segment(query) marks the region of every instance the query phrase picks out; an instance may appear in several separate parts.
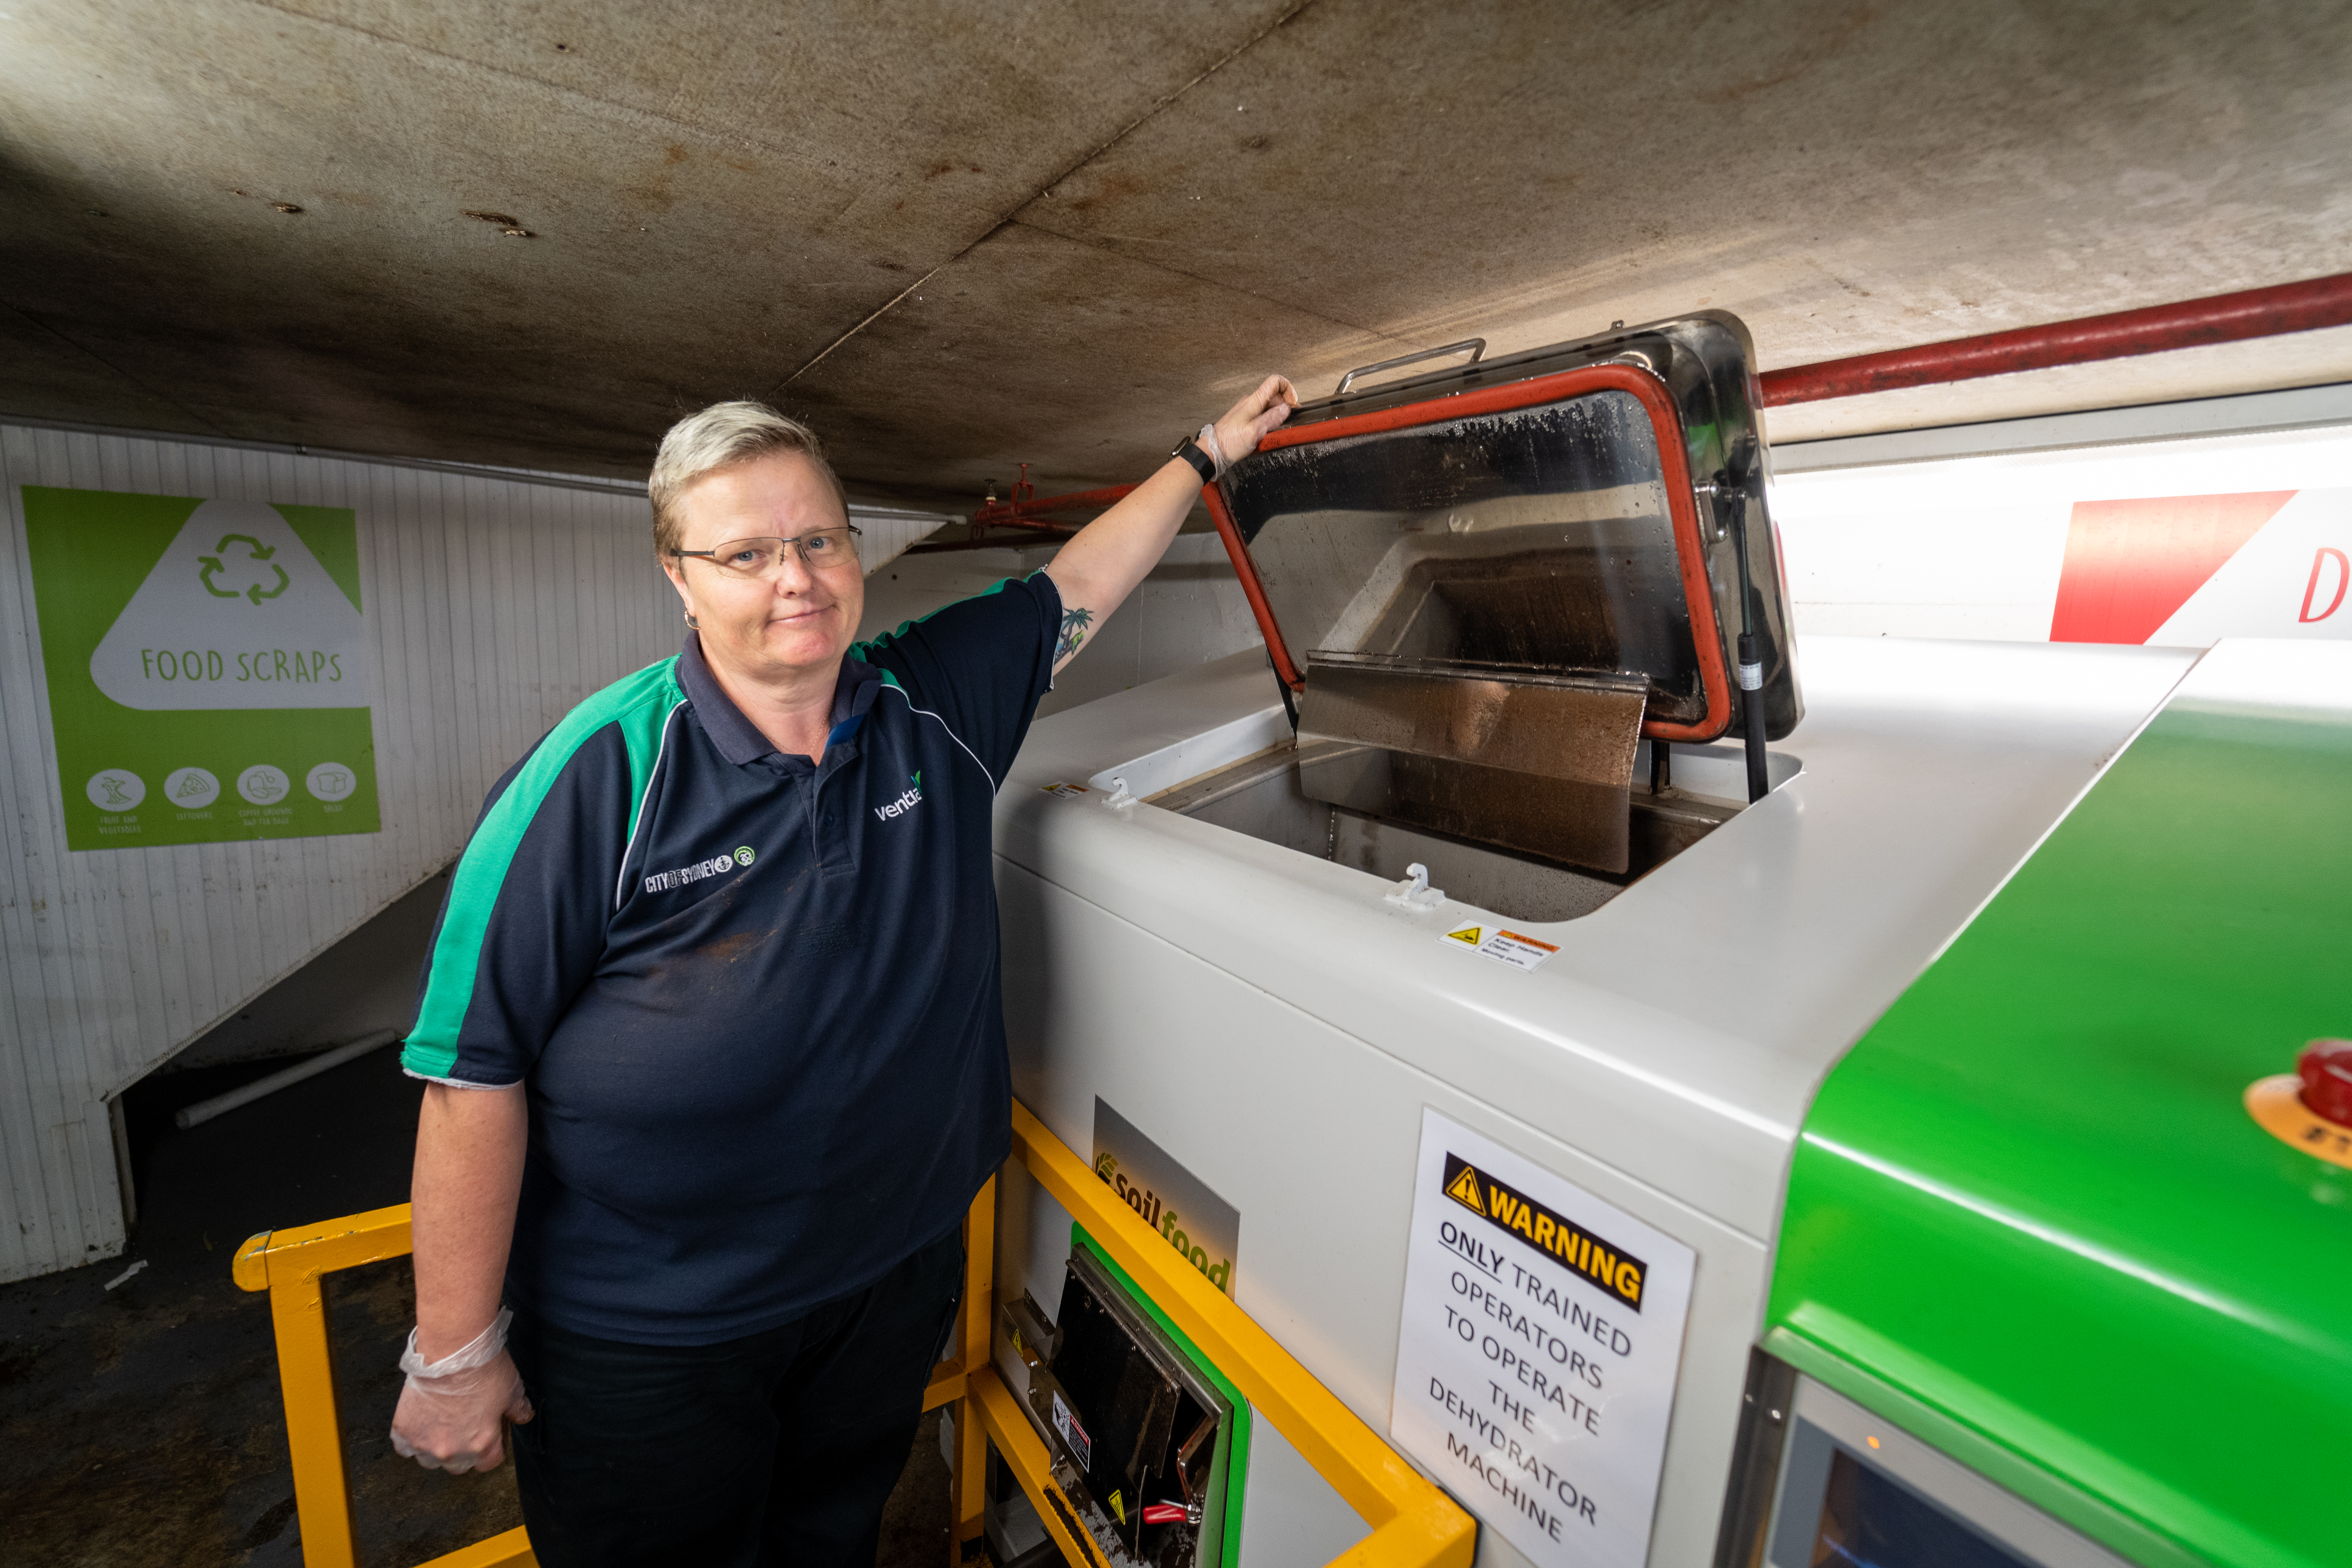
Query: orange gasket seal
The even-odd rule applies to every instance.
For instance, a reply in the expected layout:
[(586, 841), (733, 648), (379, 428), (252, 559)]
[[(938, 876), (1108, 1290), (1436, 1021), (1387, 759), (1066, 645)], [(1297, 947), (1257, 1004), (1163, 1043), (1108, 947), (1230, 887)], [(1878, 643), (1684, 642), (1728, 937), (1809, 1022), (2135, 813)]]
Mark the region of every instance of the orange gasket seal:
[(2308, 1108), (2300, 1098), (2301, 1079), (2293, 1073), (2264, 1078), (2249, 1086), (2242, 1096), (2246, 1110), (2256, 1123), (2282, 1142), (2318, 1160), (2352, 1170), (2352, 1127), (2321, 1117)]

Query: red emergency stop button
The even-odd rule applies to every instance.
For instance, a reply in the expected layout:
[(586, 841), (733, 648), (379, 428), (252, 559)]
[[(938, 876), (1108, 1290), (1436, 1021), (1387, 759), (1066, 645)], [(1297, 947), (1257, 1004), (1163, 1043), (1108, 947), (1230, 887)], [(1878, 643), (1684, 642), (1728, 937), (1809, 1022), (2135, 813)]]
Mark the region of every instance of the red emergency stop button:
[(2319, 1039), (2310, 1042), (2297, 1058), (2297, 1068), (2301, 1082), (2300, 1094), (2305, 1106), (2318, 1115), (2339, 1125), (2352, 1126), (2352, 1039)]
[(2327, 1163), (2352, 1170), (2352, 1039), (2325, 1038), (2310, 1041), (2297, 1058), (2297, 1072), (2260, 1079), (2244, 1091), (2243, 1102), (2252, 1120), (2280, 1141)]

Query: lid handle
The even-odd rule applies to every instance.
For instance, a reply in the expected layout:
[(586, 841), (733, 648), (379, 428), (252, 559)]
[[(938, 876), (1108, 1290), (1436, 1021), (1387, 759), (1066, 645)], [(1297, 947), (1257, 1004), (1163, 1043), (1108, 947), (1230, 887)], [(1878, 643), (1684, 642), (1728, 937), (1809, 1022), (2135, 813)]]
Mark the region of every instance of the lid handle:
[(1335, 397), (1347, 394), (1353, 381), (1359, 377), (1425, 361), (1467, 352), (1471, 364), (1479, 363), (1486, 343), (1483, 338), (1474, 338), (1359, 367), (1349, 372), (1341, 378), (1334, 393)]

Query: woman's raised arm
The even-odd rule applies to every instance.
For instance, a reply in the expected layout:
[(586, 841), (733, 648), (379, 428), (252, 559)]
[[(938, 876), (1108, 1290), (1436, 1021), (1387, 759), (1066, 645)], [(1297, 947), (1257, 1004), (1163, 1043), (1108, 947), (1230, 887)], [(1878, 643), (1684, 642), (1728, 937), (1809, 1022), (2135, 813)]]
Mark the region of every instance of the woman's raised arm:
[[(1201, 491), (1202, 478), (1191, 463), (1173, 457), (1152, 476), (1070, 540), (1044, 570), (1055, 582), (1064, 607), (1055, 661), (1056, 671), (1068, 662), (1160, 560)], [(1254, 452), (1261, 439), (1286, 419), (1297, 401), (1292, 384), (1279, 375), (1270, 375), (1214, 424), (1214, 439), (1225, 464)]]

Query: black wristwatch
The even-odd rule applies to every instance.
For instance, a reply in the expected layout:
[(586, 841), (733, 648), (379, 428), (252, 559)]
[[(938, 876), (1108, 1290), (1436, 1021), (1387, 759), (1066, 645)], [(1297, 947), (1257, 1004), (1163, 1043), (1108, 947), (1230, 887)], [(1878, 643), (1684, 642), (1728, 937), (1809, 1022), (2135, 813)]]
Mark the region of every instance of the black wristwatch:
[(1209, 454), (1200, 447), (1193, 436), (1187, 435), (1171, 449), (1171, 456), (1183, 459), (1198, 472), (1204, 485), (1214, 482), (1216, 476), (1215, 463)]

